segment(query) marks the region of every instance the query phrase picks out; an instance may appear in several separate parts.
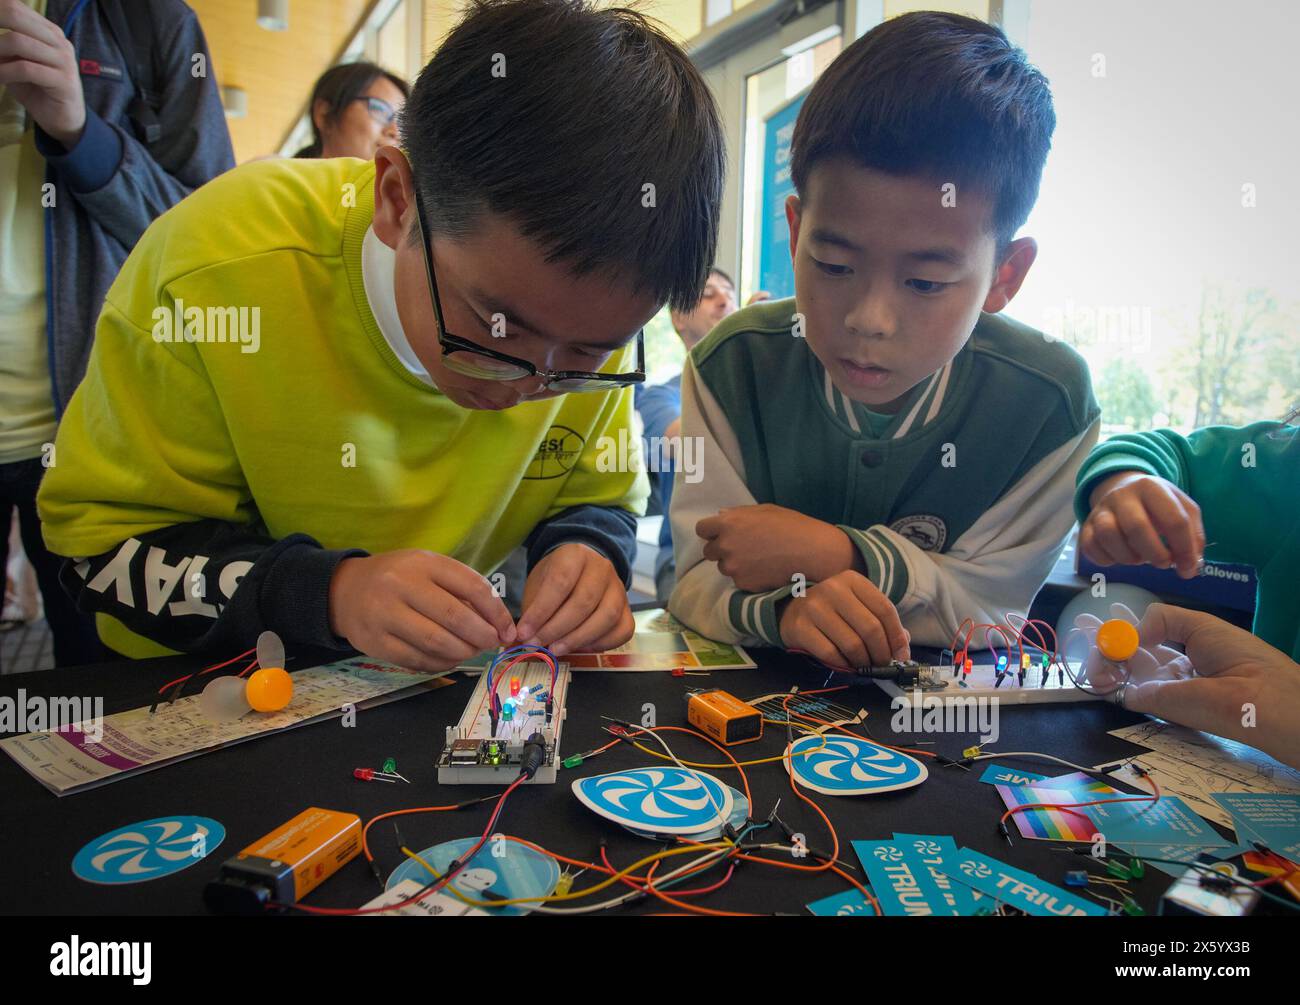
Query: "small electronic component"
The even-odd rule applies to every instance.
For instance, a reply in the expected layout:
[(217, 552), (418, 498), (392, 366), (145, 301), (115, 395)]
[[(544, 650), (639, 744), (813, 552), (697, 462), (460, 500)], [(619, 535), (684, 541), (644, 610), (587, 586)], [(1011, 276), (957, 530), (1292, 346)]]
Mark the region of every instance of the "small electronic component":
[(1261, 899), (1258, 890), (1245, 883), (1232, 865), (1203, 854), (1196, 859), (1198, 867), (1191, 867), (1162, 895), (1159, 913), (1163, 915), (1190, 915), (1227, 917), (1248, 915)]
[(382, 772), (377, 772), (373, 769), (357, 767), (353, 773), (354, 777), (360, 780), (369, 782), (376, 781), (391, 783), (395, 784), (398, 780), (395, 778), (386, 777)]
[(444, 746), (437, 760), (439, 784), (464, 784), (509, 785), (534, 759), (538, 762), (528, 784), (555, 782), (560, 762), (558, 750), (570, 673), (567, 664), (559, 664), (553, 689), (550, 666), (542, 660), (529, 660), (513, 666), (507, 678), (497, 680), (502, 697), (499, 716), (493, 718), (486, 674), (481, 675), (456, 727), (447, 727)]
[(287, 904), (300, 900), (360, 853), (361, 823), (358, 815), (312, 807), (275, 829), (223, 863), (219, 877), (208, 884), (204, 892), (204, 902), (210, 911), (220, 914), (261, 914), (269, 903)]
[(686, 699), (686, 716), (688, 723), (724, 745), (731, 745), (758, 740), (762, 734), (763, 716), (757, 709), (721, 689), (688, 692)]
[(948, 686), (948, 682), (943, 679), (943, 667), (924, 666), (912, 660), (892, 660), (889, 664), (861, 667), (857, 668), (857, 675), (880, 681), (888, 681), (905, 690), (918, 689), (924, 691), (942, 690)]

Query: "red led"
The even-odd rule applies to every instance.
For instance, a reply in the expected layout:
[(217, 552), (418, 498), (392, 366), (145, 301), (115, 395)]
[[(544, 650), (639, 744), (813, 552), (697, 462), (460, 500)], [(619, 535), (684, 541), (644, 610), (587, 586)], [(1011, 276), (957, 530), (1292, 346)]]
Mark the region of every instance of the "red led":
[(510, 695), (513, 697), (519, 694), (521, 687), (520, 677), (512, 677), (510, 680)]
[(355, 778), (368, 782), (377, 781), (391, 783), (395, 783), (396, 779), (388, 777), (382, 772), (377, 772), (373, 769), (365, 768), (355, 768), (353, 773)]

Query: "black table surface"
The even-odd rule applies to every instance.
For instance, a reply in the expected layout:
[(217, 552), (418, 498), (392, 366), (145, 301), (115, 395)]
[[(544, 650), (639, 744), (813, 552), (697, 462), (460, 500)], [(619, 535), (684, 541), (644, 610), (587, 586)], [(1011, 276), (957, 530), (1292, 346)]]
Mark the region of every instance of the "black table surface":
[[(310, 805), (354, 813), (365, 819), (393, 809), (449, 804), (496, 790), (486, 786), (439, 786), (434, 762), (443, 745), (445, 727), (457, 720), (474, 684), (466, 677), (449, 686), (359, 713), (350, 729), (337, 720), (294, 728), (75, 794), (57, 798), (5, 756), (0, 756), (0, 912), (29, 914), (203, 914), (202, 887), (218, 874), (220, 863)], [(1004, 838), (996, 832), (1002, 805), (995, 788), (978, 780), (989, 761), (966, 770), (927, 759), (929, 779), (909, 790), (866, 797), (813, 796), (839, 832), (841, 858), (858, 866), (850, 841), (890, 838), (894, 832), (951, 835), (956, 841), (1056, 883), (1083, 864), (1058, 843)], [(683, 698), (688, 689), (718, 686), (744, 699), (797, 686), (802, 690), (823, 687), (827, 673), (800, 657), (758, 649), (756, 669), (677, 678), (667, 673), (575, 673), (561, 743), (562, 756), (607, 742), (602, 714), (640, 723), (646, 703), (654, 704), (658, 725), (685, 725)], [(564, 770), (557, 784), (520, 786), (507, 802), (497, 828), (577, 859), (595, 860), (603, 840), (612, 861), (621, 868), (657, 848), (593, 814), (572, 794), (570, 784), (577, 776), (663, 763), (622, 744), (574, 769)], [(226, 827), (226, 841), (202, 862), (164, 878), (126, 886), (98, 886), (76, 879), (70, 867), (76, 852), (90, 840), (131, 822), (185, 813), (213, 818)], [(1002, 705), (995, 751), (1044, 751), (1085, 766), (1113, 761), (1140, 751), (1106, 731), (1141, 719), (1101, 701), (1057, 705)], [(147, 704), (160, 684), (205, 664), (192, 656), (44, 671), (0, 678), (0, 695), (103, 696), (105, 715)], [(806, 874), (744, 862), (727, 885), (699, 901), (720, 911), (802, 913), (806, 904), (850, 888), (844, 880), (830, 873)], [(815, 813), (794, 796), (781, 762), (747, 768), (757, 818), (765, 818), (779, 798), (781, 817), (815, 849), (829, 848), (832, 839)], [(889, 698), (872, 682), (856, 682), (834, 699), (870, 711), (868, 724), (876, 738), (899, 744), (926, 741), (924, 748), (953, 758), (979, 739), (971, 734), (904, 735), (891, 733)], [(401, 837), (413, 849), (482, 833), (491, 803), (466, 809), (401, 817)], [(359, 857), (309, 895), (305, 904), (357, 908), (380, 892), (367, 864)], [(385, 820), (371, 830), (371, 847), (384, 876), (403, 861), (393, 827)], [(779, 755), (786, 741), (784, 729), (768, 725), (761, 740), (730, 748), (741, 761)], [(353, 779), (354, 767), (378, 767), (389, 756), (412, 785), (368, 783)], [(1151, 868), (1135, 888), (1137, 902), (1152, 913), (1172, 878)], [(706, 762), (723, 760), (714, 748), (681, 733), (666, 733), (679, 758)], [(1045, 775), (1063, 774), (1071, 769), (1019, 758), (1006, 763)], [(619, 908), (626, 914), (669, 909), (656, 900)], [(731, 770), (713, 773), (740, 788)], [(579, 890), (596, 875), (588, 872), (574, 886)]]

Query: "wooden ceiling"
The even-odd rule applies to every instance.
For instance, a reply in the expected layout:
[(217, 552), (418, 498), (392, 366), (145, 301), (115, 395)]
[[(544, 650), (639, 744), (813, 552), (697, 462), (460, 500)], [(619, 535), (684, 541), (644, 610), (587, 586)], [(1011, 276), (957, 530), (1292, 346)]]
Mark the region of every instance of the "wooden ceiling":
[(288, 31), (271, 32), (259, 27), (256, 20), (257, 0), (187, 0), (197, 14), (205, 33), (218, 85), (242, 87), (248, 94), (248, 116), (227, 121), (234, 145), (237, 163), (275, 152), (304, 109), (316, 78), (336, 60), (374, 0), (290, 0)]
[[(316, 78), (335, 61), (379, 0), (289, 0), (289, 30), (275, 33), (261, 28), (256, 23), (257, 0), (187, 0), (200, 19), (212, 57), (213, 70), (219, 85), (241, 87), (247, 94), (248, 112), (244, 118), (227, 119), (238, 163), (275, 152), (303, 112)], [(641, 0), (640, 9), (665, 23), (682, 41), (698, 33), (702, 22), (703, 0)], [(425, 58), (460, 17), (460, 0), (423, 0)], [(613, 5), (621, 0), (600, 0), (604, 4)], [(738, 8), (750, 0), (734, 0)]]

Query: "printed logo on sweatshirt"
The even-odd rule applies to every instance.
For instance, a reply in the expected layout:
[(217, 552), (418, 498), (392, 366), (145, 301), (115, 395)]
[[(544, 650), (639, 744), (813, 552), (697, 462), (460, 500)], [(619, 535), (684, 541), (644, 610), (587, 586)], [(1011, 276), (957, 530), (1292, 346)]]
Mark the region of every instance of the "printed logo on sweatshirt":
[(923, 550), (936, 552), (941, 551), (947, 536), (947, 528), (943, 520), (933, 515), (915, 515), (897, 520), (889, 528), (904, 537)]
[(107, 79), (121, 82), (124, 78), (123, 72), (119, 67), (93, 59), (81, 58), (79, 62), (79, 70), (82, 75)]
[(544, 436), (531, 463), (522, 478), (530, 480), (545, 480), (564, 476), (574, 467), (585, 446), (585, 438), (571, 428), (560, 425), (553, 425)]

